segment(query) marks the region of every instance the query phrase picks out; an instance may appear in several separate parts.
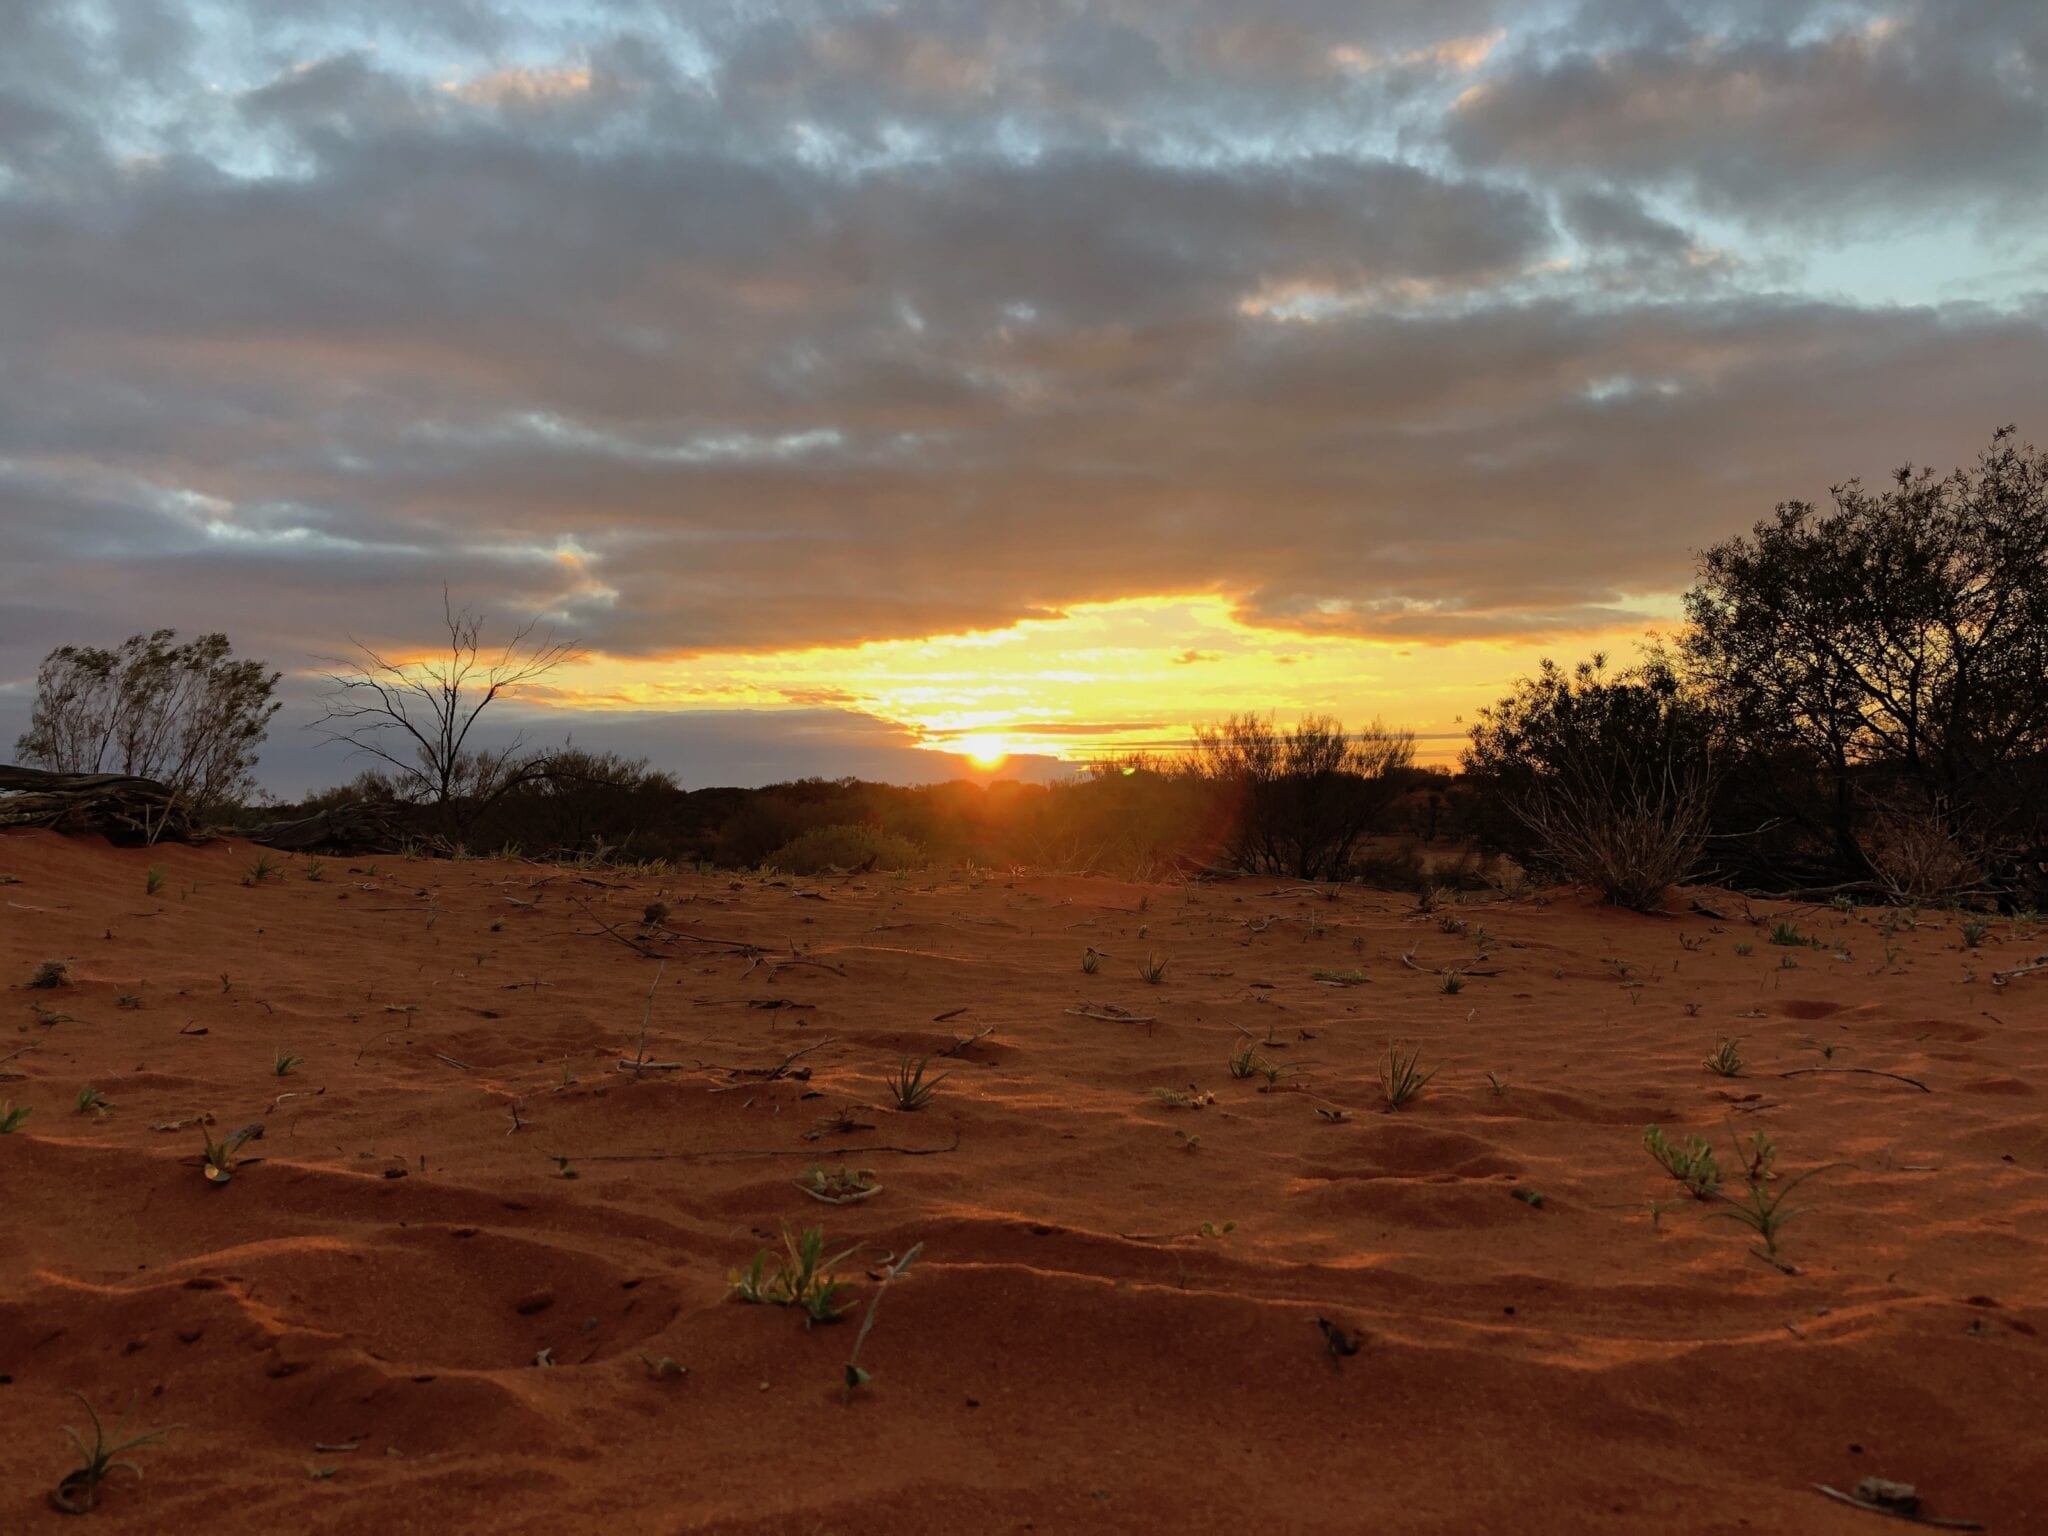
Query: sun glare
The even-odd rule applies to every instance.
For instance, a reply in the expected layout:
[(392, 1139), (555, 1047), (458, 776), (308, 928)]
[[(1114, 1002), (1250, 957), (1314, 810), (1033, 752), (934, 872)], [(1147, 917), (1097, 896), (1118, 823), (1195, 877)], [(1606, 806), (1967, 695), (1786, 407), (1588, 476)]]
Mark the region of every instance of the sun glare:
[(953, 749), (965, 757), (974, 768), (986, 771), (1001, 767), (1010, 754), (1007, 746), (999, 737), (988, 735), (971, 735), (958, 738), (953, 744)]

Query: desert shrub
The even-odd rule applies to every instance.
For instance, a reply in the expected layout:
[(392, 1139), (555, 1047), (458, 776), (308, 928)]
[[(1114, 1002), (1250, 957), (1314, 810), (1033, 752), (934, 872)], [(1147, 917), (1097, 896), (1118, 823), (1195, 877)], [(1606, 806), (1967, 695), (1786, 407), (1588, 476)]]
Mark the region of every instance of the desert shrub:
[(1341, 721), (1325, 716), (1305, 716), (1291, 731), (1278, 728), (1271, 716), (1238, 713), (1215, 726), (1197, 726), (1190, 770), (1223, 792), (1230, 814), (1229, 849), (1234, 861), (1247, 870), (1313, 880), (1343, 878), (1358, 847), (1405, 786), (1399, 775), (1413, 763), (1413, 736), (1385, 730), (1377, 721), (1362, 733), (1347, 733)]
[(1653, 906), (1697, 864), (1708, 832), (1711, 789), (1709, 716), (1687, 695), (1671, 667), (1654, 657), (1625, 673), (1609, 674), (1598, 656), (1569, 673), (1546, 659), (1536, 677), (1520, 679), (1513, 692), (1479, 714), (1465, 758), (1466, 772), (1489, 789), (1512, 823), (1502, 840), (1521, 860), (1551, 867), (1601, 890), (1611, 902), (1638, 909)]
[(1782, 828), (1750, 861), (1763, 877), (1937, 887), (1986, 879), (2008, 895), (2048, 884), (2048, 455), (2019, 444), (2007, 427), (1971, 467), (1942, 477), (1908, 465), (1881, 491), (1850, 481), (1831, 490), (1832, 509), (1788, 501), (1750, 533), (1705, 550), (1686, 604), (1690, 624), (1681, 648), (1688, 677), (1721, 720), (1725, 759), (1744, 804), (1730, 809), (1733, 822)]
[(830, 825), (807, 831), (771, 854), (766, 863), (781, 872), (798, 875), (813, 875), (829, 870), (849, 870), (863, 867), (890, 870), (909, 868), (922, 862), (921, 851), (907, 839), (864, 825)]
[(41, 663), (29, 726), (15, 746), (23, 764), (69, 773), (121, 773), (157, 780), (198, 817), (213, 816), (250, 792), (257, 751), (279, 706), (273, 695), (281, 674), (265, 671), (262, 662), (235, 659), (227, 636), (214, 632), (177, 645), (172, 629), (132, 636), (114, 650), (66, 645), (51, 650)]

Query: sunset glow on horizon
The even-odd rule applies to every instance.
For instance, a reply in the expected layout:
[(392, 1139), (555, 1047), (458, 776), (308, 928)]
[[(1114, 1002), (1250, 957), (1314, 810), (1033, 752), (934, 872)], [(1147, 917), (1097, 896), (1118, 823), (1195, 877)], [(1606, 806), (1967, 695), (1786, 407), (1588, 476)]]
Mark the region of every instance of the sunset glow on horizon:
[(1239, 712), (1272, 713), (1285, 725), (1309, 714), (1335, 715), (1354, 731), (1375, 722), (1416, 733), (1418, 760), (1441, 763), (1456, 758), (1474, 700), (1487, 701), (1550, 654), (1577, 656), (1602, 647), (1622, 656), (1651, 630), (1642, 622), (1534, 641), (1465, 641), (1433, 645), (1269, 628), (1245, 622), (1227, 599), (1214, 594), (1177, 594), (1076, 605), (1064, 613), (992, 630), (792, 651), (661, 658), (588, 657), (556, 674), (536, 699), (551, 709), (589, 714), (687, 709), (791, 710), (822, 706), (855, 711), (900, 728), (923, 749), (963, 756), (978, 770), (998, 770), (1011, 757), (1049, 757), (1077, 765), (1135, 751), (1175, 752), (1188, 746), (1193, 727)]

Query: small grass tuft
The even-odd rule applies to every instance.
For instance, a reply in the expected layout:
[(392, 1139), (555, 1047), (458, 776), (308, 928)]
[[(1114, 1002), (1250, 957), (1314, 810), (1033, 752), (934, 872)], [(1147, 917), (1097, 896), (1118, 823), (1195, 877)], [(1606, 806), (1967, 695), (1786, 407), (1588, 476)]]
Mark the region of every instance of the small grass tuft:
[(75, 1112), (79, 1114), (96, 1113), (104, 1114), (111, 1107), (110, 1103), (96, 1087), (88, 1085), (79, 1089), (75, 1099)]
[(1084, 974), (1096, 974), (1099, 970), (1102, 957), (1102, 953), (1092, 946), (1085, 949), (1081, 964), (1081, 968)]
[(927, 1055), (920, 1057), (905, 1057), (896, 1076), (890, 1083), (895, 1109), (906, 1112), (919, 1111), (927, 1107), (938, 1085), (951, 1075), (949, 1070), (929, 1079), (924, 1076), (931, 1057)]
[(29, 988), (37, 990), (52, 990), (68, 984), (68, 965), (58, 961), (44, 961), (37, 966), (27, 984)]
[(1147, 958), (1140, 967), (1140, 973), (1145, 983), (1157, 985), (1162, 982), (1168, 963), (1166, 959), (1148, 952)]
[(0, 1135), (13, 1134), (27, 1119), (32, 1111), (30, 1106), (15, 1106), (11, 1102), (0, 1107)]
[(112, 1428), (111, 1436), (90, 1400), (75, 1390), (71, 1393), (85, 1407), (94, 1435), (89, 1445), (80, 1431), (67, 1424), (61, 1428), (82, 1457), (82, 1464), (64, 1476), (50, 1497), (58, 1511), (79, 1515), (93, 1510), (100, 1502), (102, 1484), (115, 1469), (131, 1470), (139, 1479), (143, 1470), (125, 1454), (143, 1447), (162, 1442), (179, 1425), (169, 1425), (131, 1436), (125, 1434), (135, 1409), (133, 1403)]
[(273, 1067), (274, 1075), (278, 1077), (288, 1076), (294, 1068), (302, 1063), (303, 1058), (280, 1049), (274, 1054)]
[(824, 1227), (810, 1226), (799, 1236), (785, 1223), (783, 1227), (784, 1255), (777, 1257), (764, 1249), (745, 1267), (729, 1273), (729, 1293), (744, 1302), (797, 1308), (805, 1314), (806, 1326), (835, 1321), (847, 1310), (841, 1299), (851, 1285), (838, 1279), (834, 1271), (858, 1250), (858, 1244), (828, 1258), (824, 1254)]
[(1733, 1078), (1745, 1075), (1746, 1065), (1740, 1053), (1738, 1039), (1725, 1037), (1703, 1063), (1707, 1070), (1723, 1077)]
[(1772, 945), (1791, 947), (1807, 947), (1810, 942), (1807, 937), (1800, 933), (1795, 924), (1789, 921), (1780, 920), (1774, 924), (1769, 935), (1769, 940)]
[(1390, 1044), (1380, 1063), (1380, 1074), (1387, 1112), (1398, 1110), (1414, 1100), (1434, 1077), (1438, 1069), (1433, 1068), (1426, 1072), (1420, 1069), (1420, 1048), (1403, 1053), (1398, 1046)]

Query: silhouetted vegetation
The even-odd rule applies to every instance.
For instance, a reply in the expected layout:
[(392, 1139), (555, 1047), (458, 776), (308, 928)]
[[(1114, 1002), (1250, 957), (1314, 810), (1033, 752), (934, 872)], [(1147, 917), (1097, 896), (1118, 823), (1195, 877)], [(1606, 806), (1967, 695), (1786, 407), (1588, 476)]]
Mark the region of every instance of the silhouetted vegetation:
[(1942, 477), (1907, 466), (1879, 493), (1851, 481), (1832, 490), (1832, 511), (1786, 502), (1750, 533), (1705, 550), (1675, 650), (1611, 678), (1598, 660), (1569, 675), (1550, 664), (1481, 716), (1464, 763), (1490, 799), (1481, 819), (1490, 840), (1637, 904), (1683, 869), (1761, 889), (1863, 891), (1877, 897), (2037, 903), (2048, 891), (2048, 457), (2001, 430), (1974, 467)]
[(574, 645), (539, 631), (537, 619), (521, 625), (494, 654), (483, 642), (484, 616), (471, 608), (455, 609), (444, 588), (445, 647), (441, 654), (405, 661), (355, 641), (356, 656), (330, 673), (325, 712), (316, 724), (328, 738), (378, 761), (378, 789), (394, 802), (429, 807), (428, 822), (445, 835), (466, 832), (477, 811), (545, 771), (523, 736), (496, 747), (473, 745), (473, 734), (482, 713), (501, 698), (535, 682), (576, 654)]
[(185, 814), (199, 818), (218, 813), (251, 793), (256, 752), (278, 707), (273, 695), (279, 676), (256, 661), (235, 659), (227, 636), (214, 632), (177, 645), (173, 629), (134, 635), (113, 650), (66, 645), (50, 651), (40, 666), (30, 724), (15, 746), (23, 764), (61, 774), (121, 775), (160, 783)]

